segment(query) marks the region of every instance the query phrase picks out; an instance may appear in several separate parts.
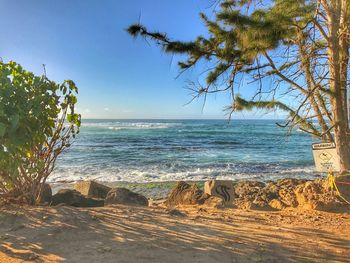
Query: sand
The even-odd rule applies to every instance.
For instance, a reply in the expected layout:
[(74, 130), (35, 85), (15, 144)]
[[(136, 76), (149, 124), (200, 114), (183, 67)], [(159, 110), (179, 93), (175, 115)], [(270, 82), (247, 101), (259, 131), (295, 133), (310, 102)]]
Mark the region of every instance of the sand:
[(219, 209), (195, 206), (189, 207), (181, 207), (176, 210), (169, 210), (155, 203), (152, 207), (133, 207), (117, 206), (96, 208), (50, 207), (3, 207), (0, 211), (0, 262), (152, 262), (350, 262), (350, 213), (331, 213), (296, 209), (292, 208), (276, 212), (232, 209)]

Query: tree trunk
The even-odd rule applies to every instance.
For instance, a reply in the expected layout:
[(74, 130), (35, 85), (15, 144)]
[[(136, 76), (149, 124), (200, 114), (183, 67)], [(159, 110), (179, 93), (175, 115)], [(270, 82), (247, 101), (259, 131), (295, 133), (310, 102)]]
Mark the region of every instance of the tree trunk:
[(346, 20), (344, 20), (344, 8), (348, 8), (343, 3), (347, 1), (332, 1), (329, 6), (330, 8), (327, 15), (328, 21), (329, 36), (328, 43), (328, 58), (330, 78), (329, 85), (330, 83), (330, 89), (332, 93), (331, 99), (333, 116), (334, 133), (335, 141), (340, 159), (340, 173), (350, 172), (350, 152), (349, 133), (348, 118), (347, 114), (348, 110), (347, 108), (346, 79), (344, 82), (344, 69), (347, 69), (348, 63), (344, 56), (348, 53), (344, 49), (344, 32), (342, 35), (340, 30), (346, 28)]

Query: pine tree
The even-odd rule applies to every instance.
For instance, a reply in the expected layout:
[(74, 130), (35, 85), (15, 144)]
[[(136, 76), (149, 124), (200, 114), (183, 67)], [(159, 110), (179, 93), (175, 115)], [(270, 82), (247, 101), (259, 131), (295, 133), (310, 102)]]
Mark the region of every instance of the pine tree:
[[(295, 127), (320, 139), (325, 142), (335, 142), (340, 158), (341, 173), (350, 171), (350, 146), (348, 114), (349, 114), (347, 96), (348, 84), (350, 29), (350, 0), (276, 0), (272, 1), (236, 0), (225, 0), (220, 2), (220, 7), (216, 12), (214, 21), (209, 20), (202, 12), (200, 16), (208, 31), (208, 36), (199, 36), (192, 42), (174, 41), (164, 33), (152, 32), (140, 24), (131, 25), (127, 31), (133, 36), (140, 36), (152, 39), (162, 47), (164, 51), (173, 54), (186, 54), (188, 59), (178, 63), (182, 72), (193, 67), (203, 60), (207, 61), (206, 79), (190, 88), (195, 92), (194, 98), (218, 92), (230, 92), (233, 104), (225, 108), (230, 112), (248, 110), (255, 108), (270, 110), (278, 109), (289, 113), (286, 122), (278, 125), (291, 129)], [(244, 99), (237, 91), (252, 86), (256, 89), (254, 97)], [(240, 84), (242, 78), (252, 81), (244, 86)], [(271, 84), (266, 85), (268, 79)]]

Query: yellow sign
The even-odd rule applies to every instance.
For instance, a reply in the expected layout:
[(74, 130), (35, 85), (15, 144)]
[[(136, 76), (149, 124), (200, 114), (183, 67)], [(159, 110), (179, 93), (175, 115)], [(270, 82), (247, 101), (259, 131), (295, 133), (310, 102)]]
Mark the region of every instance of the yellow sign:
[(340, 169), (339, 157), (337, 153), (336, 145), (333, 143), (314, 143), (316, 144), (312, 144), (313, 154), (314, 159), (316, 168), (316, 171), (321, 172), (338, 172)]

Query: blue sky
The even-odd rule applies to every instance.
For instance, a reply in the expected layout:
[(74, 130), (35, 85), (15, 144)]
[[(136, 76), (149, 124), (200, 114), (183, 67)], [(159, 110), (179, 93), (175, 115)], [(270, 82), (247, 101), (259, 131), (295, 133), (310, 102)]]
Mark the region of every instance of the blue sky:
[[(198, 15), (200, 11), (209, 12), (209, 1), (199, 0), (179, 0), (175, 1), (155, 0), (111, 1), (103, 0), (63, 0), (59, 1), (47, 0), (0, 0), (0, 56), (4, 61), (15, 60), (29, 70), (39, 74), (43, 73), (42, 64), (46, 64), (46, 70), (49, 78), (58, 81), (73, 79), (79, 88), (78, 109), (84, 118), (227, 118), (222, 108), (229, 104), (229, 94), (223, 94), (210, 97), (202, 111), (203, 100), (199, 100), (185, 106), (191, 97), (186, 89), (186, 80), (195, 79), (201, 69), (197, 68), (188, 72), (177, 79), (178, 70), (176, 60), (169, 55), (162, 53), (159, 48), (140, 39), (133, 39), (124, 31), (129, 25), (139, 20), (149, 28), (165, 32), (174, 39), (190, 40), (199, 34), (206, 34)], [(276, 114), (266, 116), (256, 113), (239, 113), (234, 116), (240, 118), (280, 117)]]

